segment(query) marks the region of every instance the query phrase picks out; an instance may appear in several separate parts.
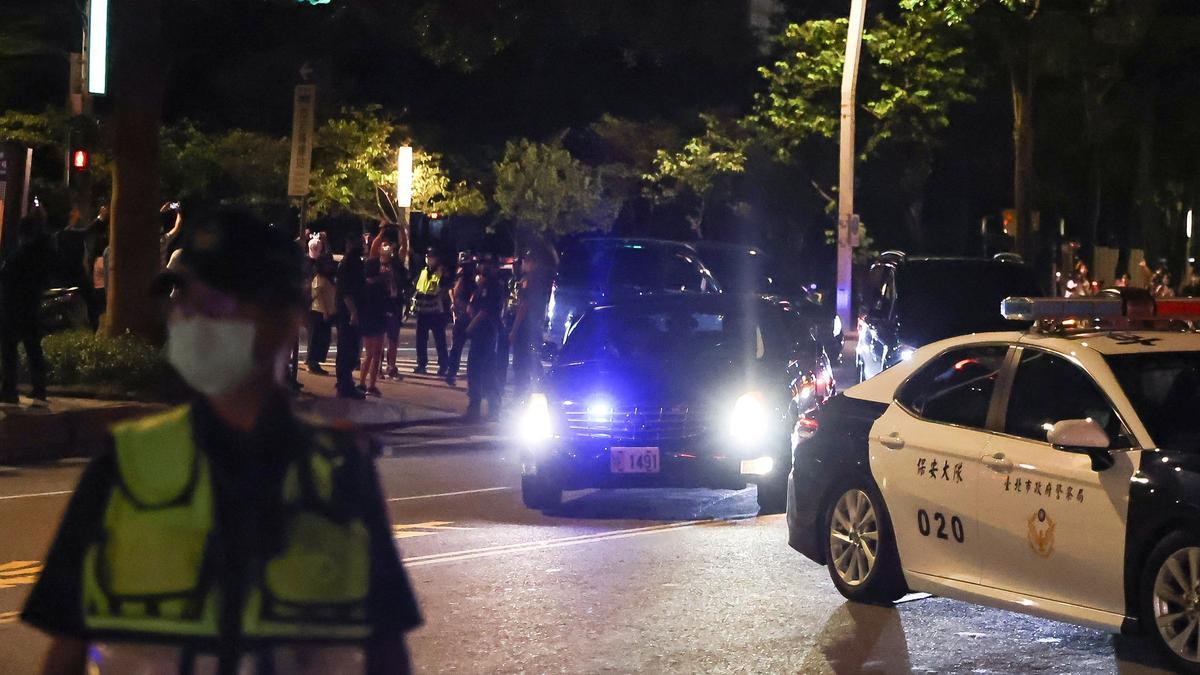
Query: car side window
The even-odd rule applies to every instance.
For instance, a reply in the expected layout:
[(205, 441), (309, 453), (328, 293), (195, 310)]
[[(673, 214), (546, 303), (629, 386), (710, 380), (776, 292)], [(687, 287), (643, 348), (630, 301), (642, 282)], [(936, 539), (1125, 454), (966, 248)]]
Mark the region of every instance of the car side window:
[(1093, 419), (1104, 429), (1115, 444), (1111, 447), (1123, 447), (1129, 445), (1122, 424), (1109, 402), (1095, 383), (1079, 366), (1062, 357), (1039, 350), (1026, 348), (1023, 352), (1012, 387), (1005, 419), (1005, 433), (1044, 442), (1051, 427), (1059, 421), (1071, 419)]
[(986, 428), (988, 413), (998, 374), (1004, 362), (1008, 346), (981, 346), (951, 350), (937, 357), (918, 371), (903, 387), (897, 396), (897, 401), (915, 415), (929, 421), (952, 424), (982, 429)]
[(696, 262), (683, 254), (676, 253), (669, 256), (665, 262), (664, 271), (664, 287), (671, 290), (702, 292), (705, 288), (705, 278)]

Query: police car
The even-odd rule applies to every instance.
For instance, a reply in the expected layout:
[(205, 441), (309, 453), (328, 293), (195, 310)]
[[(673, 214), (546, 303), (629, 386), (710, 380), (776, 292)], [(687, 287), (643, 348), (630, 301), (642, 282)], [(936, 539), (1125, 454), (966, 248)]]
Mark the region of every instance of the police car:
[(830, 400), (812, 421), (813, 435), (795, 445), (787, 508), (790, 546), (827, 567), (838, 590), (850, 600), (883, 603), (919, 591), (1118, 632), (1140, 632), (1160, 647), (1180, 670), (1200, 673), (1200, 331), (1200, 300), (1155, 300), (1131, 295), (1080, 299), (1007, 298), (1001, 308), (1006, 318), (1034, 321), (1030, 331), (972, 334), (926, 345), (907, 360)]

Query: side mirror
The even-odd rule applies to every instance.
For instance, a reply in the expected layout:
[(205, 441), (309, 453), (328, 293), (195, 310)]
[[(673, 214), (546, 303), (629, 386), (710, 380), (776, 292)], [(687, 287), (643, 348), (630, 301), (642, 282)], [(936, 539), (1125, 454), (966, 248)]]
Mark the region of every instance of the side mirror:
[(1098, 472), (1110, 468), (1115, 462), (1108, 449), (1111, 443), (1109, 436), (1095, 421), (1088, 419), (1073, 419), (1056, 422), (1047, 434), (1048, 442), (1058, 449), (1063, 451), (1090, 455), (1093, 470)]

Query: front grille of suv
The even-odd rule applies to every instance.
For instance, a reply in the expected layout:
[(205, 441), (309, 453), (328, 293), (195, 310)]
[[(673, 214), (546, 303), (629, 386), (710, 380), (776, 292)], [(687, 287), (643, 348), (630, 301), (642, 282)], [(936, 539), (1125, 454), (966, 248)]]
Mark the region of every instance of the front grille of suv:
[(685, 406), (661, 407), (653, 406), (615, 407), (605, 411), (589, 410), (586, 405), (566, 404), (563, 409), (568, 436), (577, 438), (606, 439), (623, 442), (654, 443), (662, 441), (689, 438), (702, 434), (705, 430), (705, 415), (698, 409)]

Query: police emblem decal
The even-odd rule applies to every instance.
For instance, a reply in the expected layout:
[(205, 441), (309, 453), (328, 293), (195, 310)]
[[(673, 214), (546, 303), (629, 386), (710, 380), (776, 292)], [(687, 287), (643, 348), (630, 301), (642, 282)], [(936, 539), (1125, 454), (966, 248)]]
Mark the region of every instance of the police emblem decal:
[(1027, 522), (1028, 526), (1028, 541), (1032, 550), (1040, 557), (1047, 558), (1053, 554), (1056, 523), (1053, 519), (1049, 517), (1044, 509), (1039, 509), (1036, 513), (1030, 516)]

